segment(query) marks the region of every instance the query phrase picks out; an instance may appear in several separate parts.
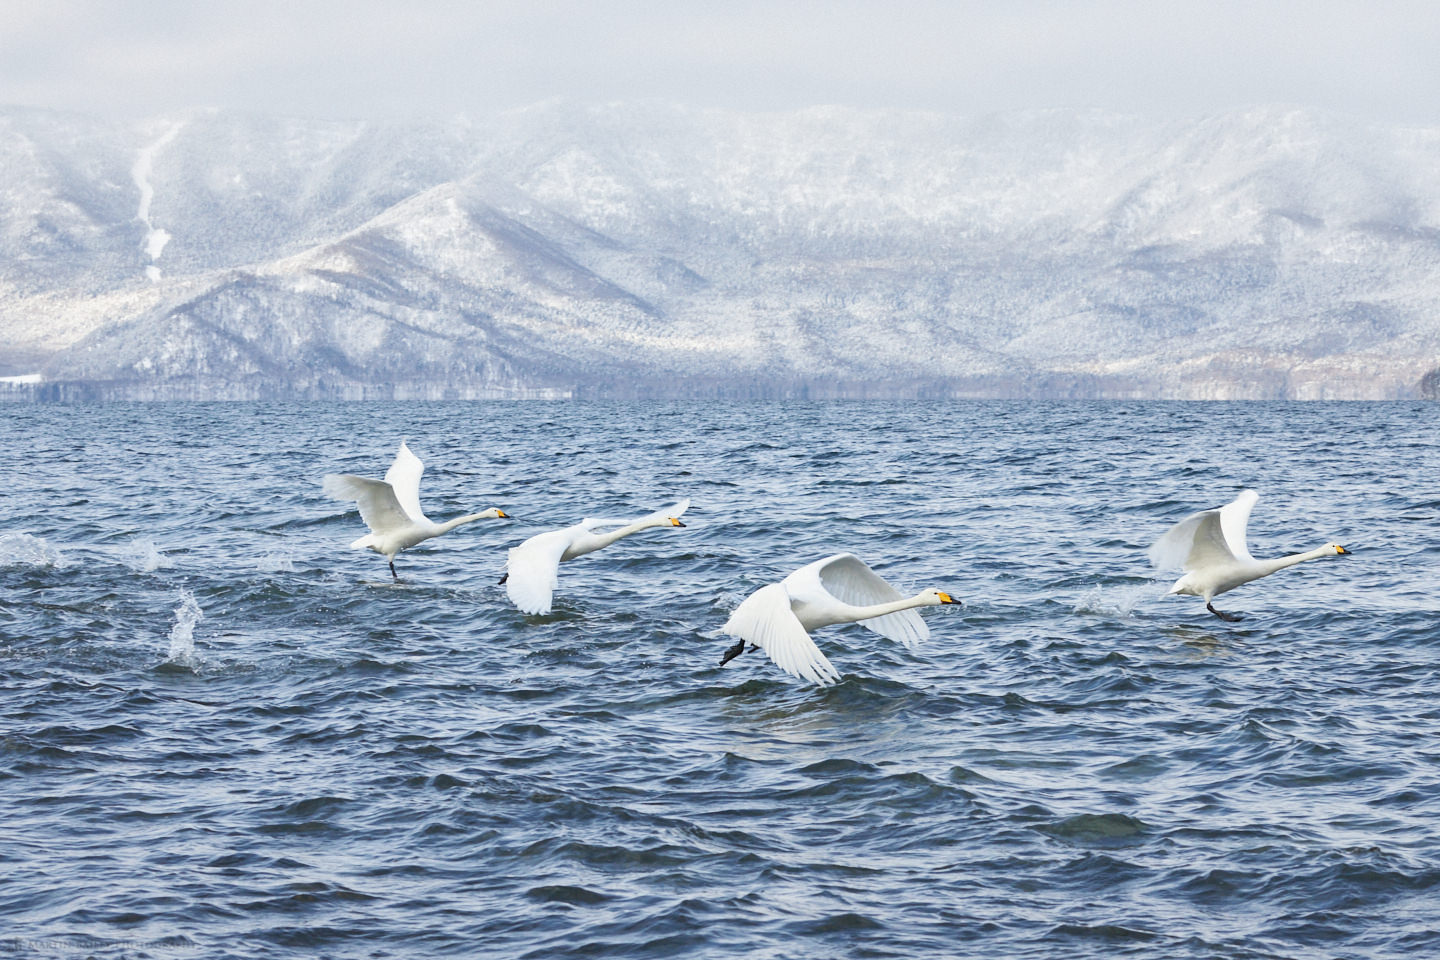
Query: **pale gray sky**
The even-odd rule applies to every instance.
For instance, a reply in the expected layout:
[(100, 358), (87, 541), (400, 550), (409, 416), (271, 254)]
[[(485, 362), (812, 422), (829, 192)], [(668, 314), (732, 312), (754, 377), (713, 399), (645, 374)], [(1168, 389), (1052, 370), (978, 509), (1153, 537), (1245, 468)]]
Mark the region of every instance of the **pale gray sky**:
[(932, 109), (967, 115), (1031, 107), (1088, 106), (1148, 114), (1192, 116), (1255, 103), (1293, 103), (1404, 122), (1440, 123), (1440, 4), (1421, 2), (1110, 0), (1092, 3), (1021, 0), (987, 2), (639, 0), (583, 3), (572, 0), (401, 0), (0, 0), (0, 103), (143, 115), (205, 105), (321, 117), (478, 114), (557, 97), (596, 100), (648, 98), (749, 110), (789, 109), (820, 104)]

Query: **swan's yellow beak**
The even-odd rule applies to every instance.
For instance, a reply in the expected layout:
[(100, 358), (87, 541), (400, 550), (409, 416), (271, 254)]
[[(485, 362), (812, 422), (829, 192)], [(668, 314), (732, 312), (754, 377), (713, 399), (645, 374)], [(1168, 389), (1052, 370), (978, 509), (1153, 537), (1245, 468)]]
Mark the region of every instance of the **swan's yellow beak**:
[(497, 508), (496, 510), (497, 518), (509, 518), (509, 515), (504, 512), (504, 511)]
[(675, 518), (670, 518), (670, 522), (672, 526), (677, 527), (685, 527), (685, 525), (679, 520)]
[(937, 591), (941, 604), (958, 604), (959, 602), (950, 595), (942, 591)]
[(1337, 555), (1348, 555), (1351, 553), (1346, 548), (1340, 545), (1335, 545), (1335, 548)]

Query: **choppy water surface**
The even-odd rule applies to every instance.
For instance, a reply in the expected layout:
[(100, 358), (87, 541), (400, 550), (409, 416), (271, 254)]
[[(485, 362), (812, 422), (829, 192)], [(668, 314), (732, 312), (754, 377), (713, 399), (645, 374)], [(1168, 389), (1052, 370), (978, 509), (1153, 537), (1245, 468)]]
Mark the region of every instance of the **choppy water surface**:
[[(0, 518), (0, 775), (5, 803), (0, 859), (4, 951), (25, 955), (300, 957), (486, 956), (491, 957), (1410, 957), (1440, 953), (1440, 492), (1434, 409), (1418, 405), (934, 404), (5, 406), (0, 421), (11, 458)], [(792, 680), (757, 652), (718, 669), (725, 616), (750, 590), (841, 548), (855, 551), (905, 590), (938, 585), (966, 604), (924, 611), (934, 637), (915, 654), (852, 624), (816, 633), (844, 681), (825, 690)], [(1356, 555), (1308, 563), (1223, 597), (1246, 621), (1224, 624), (1146, 570), (1145, 547), (1185, 513), (1226, 502), (1244, 485), (1261, 490), (1249, 536), (1258, 557), (1341, 541)], [(320, 495), (322, 473), (382, 474), (402, 437), (428, 463), (422, 497), (432, 518), (499, 506), (519, 519), (476, 523), (400, 556), (397, 585), (378, 556), (346, 549), (363, 531), (355, 511)], [(585, 516), (637, 515), (690, 496), (686, 530), (652, 530), (562, 567), (554, 614), (519, 615), (497, 584), (507, 545)]]

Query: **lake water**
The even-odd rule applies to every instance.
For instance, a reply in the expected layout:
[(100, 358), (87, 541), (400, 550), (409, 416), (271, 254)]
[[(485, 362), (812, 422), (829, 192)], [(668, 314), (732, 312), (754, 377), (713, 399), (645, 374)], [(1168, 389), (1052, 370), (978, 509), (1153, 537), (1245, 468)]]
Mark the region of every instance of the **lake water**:
[[(6, 806), (0, 838), (0, 951), (20, 956), (391, 957), (1414, 957), (1440, 954), (1440, 465), (1435, 407), (1416, 404), (977, 403), (144, 405), (0, 407), (0, 429), (11, 457), (0, 513), (0, 781)], [(792, 679), (756, 651), (718, 668), (727, 613), (753, 589), (837, 550), (854, 551), (904, 591), (940, 586), (965, 604), (924, 610), (933, 637), (915, 653), (852, 624), (815, 633), (844, 680), (824, 690)], [(1247, 618), (1224, 624), (1146, 568), (1145, 548), (1185, 514), (1227, 502), (1244, 486), (1260, 490), (1249, 539), (1257, 557), (1343, 542), (1355, 556), (1317, 560), (1240, 588), (1216, 603)], [(401, 438), (427, 463), (421, 498), (433, 519), (499, 506), (516, 519), (477, 522), (399, 556), (393, 583), (381, 557), (346, 547), (364, 531), (354, 507), (322, 497), (323, 473), (383, 475)], [(587, 516), (636, 516), (691, 497), (686, 529), (652, 529), (562, 567), (553, 614), (520, 615), (497, 584), (509, 545)]]

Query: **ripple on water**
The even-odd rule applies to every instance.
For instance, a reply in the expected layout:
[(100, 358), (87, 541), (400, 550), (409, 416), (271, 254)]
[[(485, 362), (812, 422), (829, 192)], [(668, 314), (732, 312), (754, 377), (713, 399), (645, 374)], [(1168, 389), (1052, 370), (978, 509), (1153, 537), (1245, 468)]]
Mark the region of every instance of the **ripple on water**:
[[(1421, 405), (950, 404), (653, 404), (133, 405), (29, 408), (9, 422), (18, 446), (41, 451), (13, 481), (0, 522), (0, 778), (6, 785), (6, 936), (107, 956), (194, 952), (241, 958), (423, 956), (857, 957), (1094, 955), (1144, 957), (1426, 956), (1440, 951), (1440, 777), (1434, 775), (1440, 647), (1435, 641), (1432, 419)], [(908, 589), (940, 584), (966, 607), (925, 612), (933, 636), (913, 651), (852, 625), (816, 633), (843, 680), (823, 690), (795, 682), (757, 652), (718, 668), (727, 613), (757, 587), (838, 549), (854, 550)], [(1371, 543), (1350, 562), (1306, 564), (1226, 596), (1246, 621), (1222, 624), (1148, 568), (1144, 548), (1168, 524), (1259, 478), (1269, 507), (1250, 522), (1257, 556), (1334, 538)], [(467, 530), (402, 555), (398, 584), (375, 555), (349, 549), (360, 520), (322, 497), (315, 478), (331, 469), (381, 475), (401, 436), (427, 460), (425, 503), (439, 517), (494, 500), (526, 521)], [(563, 567), (553, 614), (520, 615), (496, 584), (506, 548), (547, 525), (598, 513), (632, 514), (687, 495), (687, 528), (633, 539)]]

